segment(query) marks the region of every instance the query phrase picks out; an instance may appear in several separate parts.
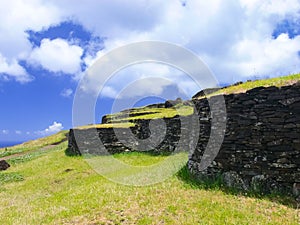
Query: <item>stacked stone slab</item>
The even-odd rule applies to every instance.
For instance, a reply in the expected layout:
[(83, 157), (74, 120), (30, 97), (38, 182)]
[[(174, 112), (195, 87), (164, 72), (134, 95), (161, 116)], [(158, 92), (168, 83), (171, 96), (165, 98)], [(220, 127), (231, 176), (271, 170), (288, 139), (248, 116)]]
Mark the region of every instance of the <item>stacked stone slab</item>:
[[(68, 145), (70, 152), (77, 155), (88, 154), (102, 155), (118, 153), (126, 151), (149, 151), (168, 154), (177, 151), (188, 151), (192, 146), (191, 139), (196, 137), (197, 134), (192, 135), (189, 128), (191, 124), (192, 118), (188, 117), (181, 118), (178, 116), (171, 118), (165, 118), (158, 121), (150, 128), (149, 124), (152, 120), (136, 120), (132, 121), (135, 125), (134, 127), (126, 128), (100, 128), (78, 129), (70, 129), (69, 136)], [(155, 138), (152, 143), (143, 145), (142, 141), (152, 136), (155, 137), (161, 136), (161, 133), (165, 133), (162, 138), (158, 143)]]
[[(178, 117), (162, 119), (150, 129), (150, 120), (140, 120), (130, 121), (136, 124), (129, 129), (121, 128), (83, 129), (71, 129), (69, 137), (69, 149), (74, 153), (80, 154), (84, 153), (95, 154), (109, 154), (126, 151), (134, 151), (142, 149), (136, 138), (141, 140), (146, 139), (152, 135), (165, 131), (165, 135), (161, 142), (152, 149), (143, 149), (159, 152), (189, 151), (188, 169), (199, 177), (206, 176), (213, 177), (221, 175), (227, 185), (243, 189), (261, 189), (265, 192), (282, 189), (291, 191), (294, 186), (294, 193), (299, 193), (300, 173), (300, 82), (293, 85), (281, 87), (261, 87), (250, 90), (245, 93), (224, 95), (227, 114), (225, 136), (217, 156), (206, 170), (200, 170), (200, 164), (210, 136), (212, 122), (219, 113), (210, 111), (209, 101), (205, 99), (192, 99), (198, 113), (196, 120), (200, 122), (195, 123), (194, 117)], [(130, 144), (124, 144), (116, 133), (122, 134), (125, 140)], [(134, 133), (134, 138), (129, 133)], [(196, 140), (196, 146), (192, 143)], [(199, 129), (195, 129), (196, 124)]]
[[(196, 149), (189, 157), (188, 168), (195, 174), (199, 176), (212, 176), (221, 175), (228, 185), (243, 189), (256, 189), (259, 185), (263, 192), (269, 192), (273, 190), (291, 190), (293, 186), (297, 187), (300, 182), (300, 82), (296, 84), (279, 88), (275, 87), (261, 87), (250, 90), (245, 93), (226, 95), (224, 96), (226, 104), (227, 114), (227, 120), (226, 131), (222, 146), (217, 156), (211, 165), (204, 171), (200, 171), (199, 167), (205, 147), (204, 141), (208, 139), (210, 134), (211, 118), (206, 116), (206, 124), (202, 123), (204, 132), (201, 132), (200, 140)], [(207, 115), (207, 101), (205, 100), (195, 100), (196, 107), (201, 115)]]

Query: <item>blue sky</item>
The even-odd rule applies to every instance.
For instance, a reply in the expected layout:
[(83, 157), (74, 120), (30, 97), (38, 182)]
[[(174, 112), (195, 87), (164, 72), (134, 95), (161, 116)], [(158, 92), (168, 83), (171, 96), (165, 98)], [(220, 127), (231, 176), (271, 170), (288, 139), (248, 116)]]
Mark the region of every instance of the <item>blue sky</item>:
[[(208, 66), (220, 84), (228, 84), (242, 80), (280, 76), (300, 72), (300, 0), (275, 0), (257, 1), (235, 0), (223, 1), (219, 0), (205, 1), (162, 1), (156, 0), (150, 1), (142, 0), (138, 1), (104, 0), (73, 1), (69, 0), (54, 1), (48, 0), (12, 0), (0, 2), (0, 101), (1, 105), (0, 122), (0, 141), (13, 141), (33, 139), (54, 133), (60, 130), (72, 128), (72, 109), (73, 99), (78, 83), (93, 63), (107, 52), (120, 46), (138, 41), (153, 40), (170, 42), (187, 48), (197, 54)], [(100, 122), (102, 115), (109, 113), (114, 100), (120, 91), (133, 81), (139, 81), (133, 92), (123, 96), (124, 100), (137, 96), (142, 99), (137, 106), (180, 96), (187, 99), (200, 89), (184, 73), (166, 65), (142, 64), (126, 68), (118, 72), (106, 84), (104, 91), (97, 101), (95, 112), (95, 122)], [(164, 78), (165, 82), (147, 83), (140, 79), (151, 76)]]

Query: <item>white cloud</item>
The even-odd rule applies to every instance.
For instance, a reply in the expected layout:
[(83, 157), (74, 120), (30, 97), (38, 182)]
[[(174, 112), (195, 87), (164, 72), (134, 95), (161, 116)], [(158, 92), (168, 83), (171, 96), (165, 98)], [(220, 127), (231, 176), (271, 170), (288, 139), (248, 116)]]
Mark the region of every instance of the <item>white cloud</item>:
[[(283, 34), (276, 39), (272, 39), (272, 33), (279, 22), (286, 18), (299, 18), (300, 4), (299, 0), (279, 0), (253, 1), (241, 0), (183, 1), (164, 1), (156, 0), (150, 1), (144, 0), (131, 2), (103, 0), (78, 1), (74, 5), (68, 0), (55, 1), (29, 0), (16, 0), (0, 3), (0, 33), (7, 34), (0, 37), (0, 52), (2, 56), (0, 63), (0, 71), (9, 71), (10, 76), (21, 82), (31, 81), (24, 68), (19, 65), (18, 60), (30, 58), (31, 61), (50, 71), (74, 74), (73, 78), (78, 79), (83, 76), (80, 70), (80, 63), (84, 62), (89, 66), (94, 62), (96, 57), (88, 55), (81, 61), (82, 49), (61, 39), (50, 40), (44, 39), (40, 48), (31, 49), (31, 46), (24, 31), (31, 29), (37, 31), (59, 23), (68, 18), (80, 23), (96, 35), (106, 38), (104, 43), (105, 49), (97, 53), (97, 57), (118, 46), (142, 40), (156, 40), (172, 42), (186, 47), (201, 56), (212, 70), (220, 82), (229, 83), (250, 78), (254, 75), (258, 77), (267, 75), (271, 76), (284, 75), (291, 72), (300, 72), (299, 50), (299, 34), (294, 40)], [(103, 89), (107, 96), (115, 96), (119, 88), (119, 83), (125, 83), (135, 79), (136, 75), (128, 72), (127, 76)], [(181, 76), (176, 76), (175, 80), (184, 88), (193, 87), (192, 83)], [(168, 78), (172, 75), (170, 71), (159, 76)], [(87, 88), (93, 88), (94, 83), (90, 81)]]
[(62, 130), (63, 128), (63, 127), (62, 123), (55, 122), (54, 121), (52, 125), (48, 125), (50, 126), (44, 130), (40, 131), (36, 131), (35, 134), (44, 136), (56, 133)]
[(106, 85), (106, 87), (105, 85), (101, 91), (100, 96), (111, 98), (116, 98), (118, 95), (118, 91), (116, 89), (111, 86)]
[(271, 0), (267, 0), (263, 1), (255, 0), (250, 1), (248, 0), (240, 0), (242, 6), (246, 8), (248, 11), (248, 13), (259, 13), (267, 15), (270, 14), (275, 14), (278, 16), (283, 16), (290, 13), (297, 13), (299, 9), (300, 5), (300, 2), (297, 0), (275, 0), (277, 1)]
[(59, 94), (62, 96), (67, 98), (71, 96), (73, 94), (73, 90), (69, 88), (67, 89), (63, 89), (61, 93)]
[(14, 59), (9, 63), (8, 63), (6, 58), (2, 56), (2, 55), (0, 51), (0, 78), (7, 80), (11, 78), (12, 78), (19, 82), (24, 83), (31, 81), (34, 78), (28, 74), (23, 67), (19, 65), (17, 61)]
[[(152, 15), (159, 18), (152, 26), (147, 27), (143, 30), (134, 30), (126, 29), (126, 23), (121, 35), (113, 35), (105, 41), (105, 50), (98, 53), (97, 57), (101, 57), (108, 51), (119, 46), (136, 41), (145, 40), (160, 40), (173, 42), (187, 47), (199, 55), (208, 65), (213, 72), (220, 83), (231, 83), (240, 80), (251, 79), (251, 77), (278, 76), (300, 71), (300, 61), (298, 53), (300, 51), (299, 40), (300, 35), (293, 39), (282, 33), (276, 40), (271, 36), (277, 24), (283, 19), (287, 17), (300, 17), (299, 13), (300, 9), (300, 2), (296, 0), (262, 1), (225, 1), (215, 0), (213, 1), (187, 1), (184, 8), (180, 3), (165, 1), (159, 5), (162, 7)], [(136, 76), (133, 72), (128, 70), (127, 75), (120, 78), (113, 84), (109, 86), (110, 93), (118, 91), (119, 87), (118, 82), (124, 84), (130, 81), (129, 77), (133, 80), (144, 78), (141, 76)], [(173, 77), (181, 88), (190, 90), (189, 94), (198, 91), (192, 81), (181, 76)], [(147, 92), (147, 86), (140, 83), (141, 87), (139, 88), (145, 91), (140, 93), (138, 88), (133, 94), (141, 94)], [(170, 71), (159, 76), (167, 79), (173, 76)], [(86, 59), (90, 64), (96, 60), (87, 57)], [(87, 86), (92, 89), (97, 87), (93, 87), (94, 83), (90, 82)], [(151, 7), (158, 8), (157, 2), (154, 2)], [(82, 20), (83, 25), (88, 21)], [(96, 32), (100, 32), (96, 26)], [(79, 14), (78, 18), (82, 18)]]
[[(201, 88), (199, 87), (190, 79), (188, 75), (181, 71), (168, 65), (160, 63), (142, 63), (130, 66), (116, 73), (109, 83), (110, 86), (115, 88), (115, 92), (119, 93), (121, 94), (114, 94), (120, 98), (125, 98), (141, 96), (159, 96), (163, 97), (165, 88), (169, 87), (181, 89), (182, 93), (189, 95), (192, 95)], [(118, 82), (122, 79), (122, 83)]]
[(36, 63), (40, 65), (44, 68), (52, 72), (61, 72), (69, 74), (75, 74), (80, 72), (81, 57), (83, 53), (83, 49), (76, 45), (71, 45), (66, 41), (62, 39), (56, 38), (58, 39), (51, 40), (47, 39), (43, 39), (39, 48), (35, 48), (30, 55), (30, 59), (31, 63)]
[(9, 131), (7, 130), (2, 130), (2, 133), (5, 134), (9, 134)]
[(115, 1), (107, 0), (101, 0), (77, 1), (76, 4), (72, 4), (69, 0), (59, 0), (61, 1), (51, 0), (50, 2), (62, 10), (65, 16), (73, 18), (78, 21), (90, 30), (94, 31), (96, 35), (107, 37), (109, 39), (117, 37), (120, 39), (126, 39), (129, 33), (133, 32), (138, 33), (150, 30), (152, 29), (160, 23), (163, 17), (165, 8), (173, 2), (163, 3), (159, 0), (150, 0), (152, 1), (144, 0), (135, 1), (113, 0)]
[(172, 85), (171, 81), (166, 79), (153, 77), (148, 77), (150, 78), (145, 78), (137, 80), (127, 85), (124, 90), (120, 92), (117, 96), (117, 98), (121, 99), (126, 98), (130, 98), (140, 96), (157, 96), (157, 97), (162, 95), (165, 87)]
[(59, 9), (51, 3), (40, 0), (14, 0), (10, 1), (0, 1), (0, 53), (1, 57), (0, 64), (0, 72), (5, 73), (8, 80), (11, 77), (20, 82), (27, 82), (33, 79), (27, 74), (24, 68), (18, 64), (19, 60), (27, 58), (31, 51), (31, 45), (27, 38), (28, 37), (25, 31), (30, 29), (37, 31), (48, 27), (52, 24), (58, 23), (62, 18), (62, 16)]
[(14, 132), (18, 135), (22, 134), (22, 131), (18, 130), (17, 130)]
[(300, 49), (300, 36), (298, 36), (294, 39), (289, 39), (288, 34), (281, 34), (275, 39), (265, 39), (261, 41), (252, 40), (246, 39), (240, 42), (236, 43), (233, 47), (233, 54), (237, 59), (235, 63), (232, 63), (233, 68), (238, 71), (240, 75), (246, 77), (252, 74), (258, 73), (266, 75), (283, 75), (300, 71), (300, 59), (298, 56), (298, 52)]

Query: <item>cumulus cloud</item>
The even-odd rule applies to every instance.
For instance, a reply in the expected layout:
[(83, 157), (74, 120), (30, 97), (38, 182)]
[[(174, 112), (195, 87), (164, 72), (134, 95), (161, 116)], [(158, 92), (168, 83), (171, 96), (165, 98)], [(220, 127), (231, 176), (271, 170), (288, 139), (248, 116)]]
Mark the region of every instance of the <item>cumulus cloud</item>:
[(44, 136), (56, 133), (62, 130), (63, 128), (63, 127), (62, 123), (55, 122), (54, 121), (52, 125), (48, 125), (50, 126), (44, 130), (38, 131), (35, 132), (35, 134), (39, 135)]
[(163, 17), (165, 8), (173, 2), (163, 3), (159, 0), (154, 0), (150, 1), (146, 0), (133, 1), (113, 0), (115, 1), (107, 0), (97, 1), (99, 0), (79, 1), (74, 4), (70, 3), (70, 0), (62, 0), (58, 1), (50, 0), (50, 2), (54, 4), (63, 11), (64, 15), (71, 16), (97, 35), (106, 37), (109, 39), (117, 37), (126, 39), (131, 32), (139, 33), (151, 30), (160, 23)]
[(62, 39), (56, 38), (58, 39), (51, 40), (47, 39), (43, 39), (39, 48), (35, 48), (30, 55), (30, 59), (31, 63), (36, 63), (40, 65), (44, 68), (52, 72), (61, 72), (69, 74), (74, 74), (79, 72), (81, 68), (80, 65), (81, 61), (81, 57), (83, 53), (83, 49), (79, 46), (70, 44), (66, 41)]
[[(168, 65), (160, 63), (142, 63), (129, 66), (111, 76), (110, 80), (104, 83), (104, 86), (101, 93), (100, 93), (102, 97), (117, 98), (122, 99), (126, 98), (130, 98), (140, 96), (159, 96), (163, 97), (164, 91), (167, 87), (173, 87), (173, 89), (179, 90), (183, 93), (190, 96), (200, 89), (201, 89), (188, 75), (181, 71)], [(95, 91), (99, 90), (99, 86), (98, 89), (95, 85)]]
[(233, 53), (237, 59), (233, 65), (232, 63), (233, 69), (238, 70), (240, 75), (246, 77), (254, 73), (257, 73), (265, 75), (275, 76), (282, 75), (295, 72), (300, 71), (300, 60), (298, 56), (298, 52), (300, 49), (300, 35), (293, 39), (289, 39), (288, 34), (281, 34), (275, 39), (266, 39), (259, 41), (257, 40), (245, 39), (233, 45)]
[[(104, 42), (106, 48), (98, 53), (98, 58), (104, 55), (110, 50), (122, 45), (136, 41), (149, 40), (159, 40), (172, 42), (185, 46), (197, 54), (205, 61), (221, 84), (234, 82), (259, 77), (284, 75), (300, 71), (300, 56), (299, 35), (294, 38), (290, 38), (284, 33), (275, 38), (272, 35), (278, 23), (287, 18), (299, 18), (300, 2), (296, 0), (262, 1), (222, 1), (217, 0), (213, 1), (189, 1), (178, 3), (165, 1), (161, 4), (161, 8), (152, 15), (154, 17), (158, 16), (159, 20), (143, 30), (132, 30), (124, 28), (126, 33), (121, 35), (113, 35)], [(190, 90), (188, 94), (198, 91), (192, 81), (187, 79), (182, 76), (174, 76), (170, 71), (160, 75), (160, 77), (167, 78), (173, 77), (180, 86), (184, 89)], [(133, 72), (128, 70), (127, 75), (118, 79), (118, 83), (127, 83), (137, 78)], [(119, 87), (117, 81), (105, 91), (109, 90), (108, 95), (115, 94)], [(139, 94), (146, 93), (147, 89), (147, 84), (140, 83), (143, 92), (139, 92), (139, 88), (134, 94)], [(94, 82), (90, 82), (87, 86), (91, 89), (93, 89)], [(90, 66), (95, 59), (87, 58)], [(87, 25), (87, 21), (83, 19), (82, 23)], [(152, 7), (158, 7), (154, 1)], [(143, 78), (143, 76), (138, 76), (138, 78)], [(160, 83), (154, 85), (160, 86)], [(154, 71), (156, 67), (152, 67)]]
[[(240, 80), (244, 80), (252, 77), (271, 76), (283, 75), (300, 71), (299, 50), (299, 34), (292, 38), (280, 33), (275, 39), (272, 35), (278, 23), (286, 19), (292, 19), (299, 18), (300, 4), (299, 0), (271, 0), (261, 1), (233, 0), (223, 1), (217, 0), (207, 1), (185, 0), (175, 1), (146, 0), (127, 2), (117, 0), (113, 1), (107, 0), (100, 1), (94, 0), (79, 2), (71, 5), (69, 0), (54, 1), (30, 0), (15, 0), (0, 4), (0, 32), (7, 35), (0, 37), (0, 52), (2, 56), (0, 63), (0, 72), (7, 73), (18, 81), (22, 82), (29, 81), (29, 76), (19, 63), (20, 59), (29, 58), (30, 62), (40, 66), (52, 72), (75, 74), (73, 78), (80, 79), (83, 74), (80, 67), (81, 63), (85, 63), (89, 67), (97, 59), (113, 48), (136, 41), (151, 40), (157, 40), (175, 43), (188, 48), (200, 56), (208, 65), (221, 83), (230, 83)], [(37, 31), (66, 20), (66, 18), (70, 18), (75, 22), (81, 24), (95, 36), (105, 37), (104, 42), (105, 49), (98, 52), (95, 56), (91, 54), (85, 54), (83, 59), (83, 48), (61, 39), (44, 39), (40, 47), (32, 49), (25, 31), (29, 29)], [(115, 83), (103, 89), (107, 96), (115, 96), (119, 85)], [(178, 75), (175, 80), (187, 88), (193, 86), (191, 82)], [(119, 79), (119, 83), (126, 83), (129, 77), (135, 78), (135, 74), (129, 73), (123, 79)], [(172, 73), (166, 73), (159, 76), (166, 78), (170, 77)], [(89, 82), (87, 89), (93, 88), (93, 82)]]
[(61, 93), (59, 94), (63, 97), (67, 97), (66, 98), (70, 97), (73, 93), (73, 90), (69, 88), (67, 89), (63, 89)]
[(38, 30), (46, 28), (52, 24), (57, 23), (62, 19), (59, 9), (51, 3), (38, 0), (15, 0), (11, 1), (0, 1), (0, 33), (3, 35), (0, 35), (0, 73), (4, 73), (7, 79), (11, 78), (11, 77), (20, 82), (27, 82), (33, 79), (26, 73), (25, 69), (17, 62), (20, 60), (26, 59), (32, 50), (31, 45), (27, 38), (25, 31), (29, 29)]
[(21, 67), (17, 61), (18, 60), (12, 59), (10, 63), (7, 60), (4, 56), (3, 57), (0, 51), (0, 78), (5, 79), (3, 80), (8, 80), (12, 78), (19, 82), (24, 83), (26, 83), (32, 80), (34, 78), (28, 74), (22, 66)]
[(22, 133), (22, 131), (18, 130), (15, 131), (15, 132), (17, 135), (21, 135)]

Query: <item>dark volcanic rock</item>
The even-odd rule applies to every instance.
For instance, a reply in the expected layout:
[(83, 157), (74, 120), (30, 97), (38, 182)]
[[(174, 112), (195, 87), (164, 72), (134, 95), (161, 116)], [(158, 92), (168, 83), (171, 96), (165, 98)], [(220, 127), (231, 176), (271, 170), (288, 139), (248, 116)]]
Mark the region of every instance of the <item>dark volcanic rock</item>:
[(165, 103), (165, 108), (170, 108), (178, 104), (183, 102), (181, 98), (177, 98), (176, 100), (167, 100)]
[[(196, 121), (199, 120), (199, 129), (192, 129), (196, 123), (185, 122), (186, 117), (163, 118), (151, 128), (152, 120), (139, 120), (133, 121), (136, 125), (130, 129), (118, 128), (87, 129), (83, 130), (71, 129), (69, 137), (69, 149), (75, 154), (87, 153), (102, 154), (141, 150), (144, 146), (139, 144), (136, 140), (149, 140), (153, 134), (162, 134), (162, 138), (157, 145), (152, 145), (151, 150), (158, 152), (172, 152), (179, 148), (190, 152), (188, 166), (191, 172), (200, 177), (206, 176), (213, 177), (221, 175), (225, 183), (229, 186), (241, 189), (251, 189), (265, 193), (282, 190), (299, 195), (300, 184), (300, 88), (299, 83), (281, 88), (275, 87), (257, 88), (250, 90), (245, 93), (226, 95), (224, 97), (226, 108), (226, 126), (225, 135), (220, 149), (216, 149), (217, 154), (212, 163), (205, 170), (200, 166), (202, 158), (210, 158), (209, 154), (204, 155), (212, 133), (217, 135), (223, 132), (216, 130), (215, 125), (220, 123), (219, 112), (210, 112), (210, 104), (215, 103), (214, 98), (192, 99), (192, 102), (195, 106), (197, 113)], [(171, 107), (181, 102), (181, 100), (166, 101), (165, 107)], [(191, 144), (196, 138), (196, 146)], [(123, 143), (122, 138), (127, 141), (127, 145)]]
[(206, 95), (210, 94), (219, 90), (221, 89), (219, 88), (209, 88), (202, 90), (194, 95), (192, 98), (194, 99), (195, 98), (204, 97)]
[(1, 160), (0, 163), (0, 171), (3, 170), (5, 170), (9, 168), (10, 166), (5, 160)]
[[(221, 174), (226, 185), (240, 189), (245, 189), (249, 188), (264, 193), (269, 193), (273, 191), (283, 190), (289, 193), (299, 193), (295, 187), (299, 187), (300, 181), (300, 105), (299, 101), (300, 95), (299, 83), (284, 87), (261, 87), (250, 90), (245, 93), (224, 96), (226, 104), (227, 116), (227, 123), (225, 135), (222, 145), (213, 163), (204, 171), (198, 169), (206, 146), (199, 144), (193, 153), (189, 156), (188, 168), (195, 174), (202, 178), (204, 174)], [(202, 123), (200, 143), (210, 139), (210, 133), (211, 119), (206, 123)], [(204, 99), (196, 100), (195, 98), (194, 102), (198, 110), (204, 111), (206, 103)]]

